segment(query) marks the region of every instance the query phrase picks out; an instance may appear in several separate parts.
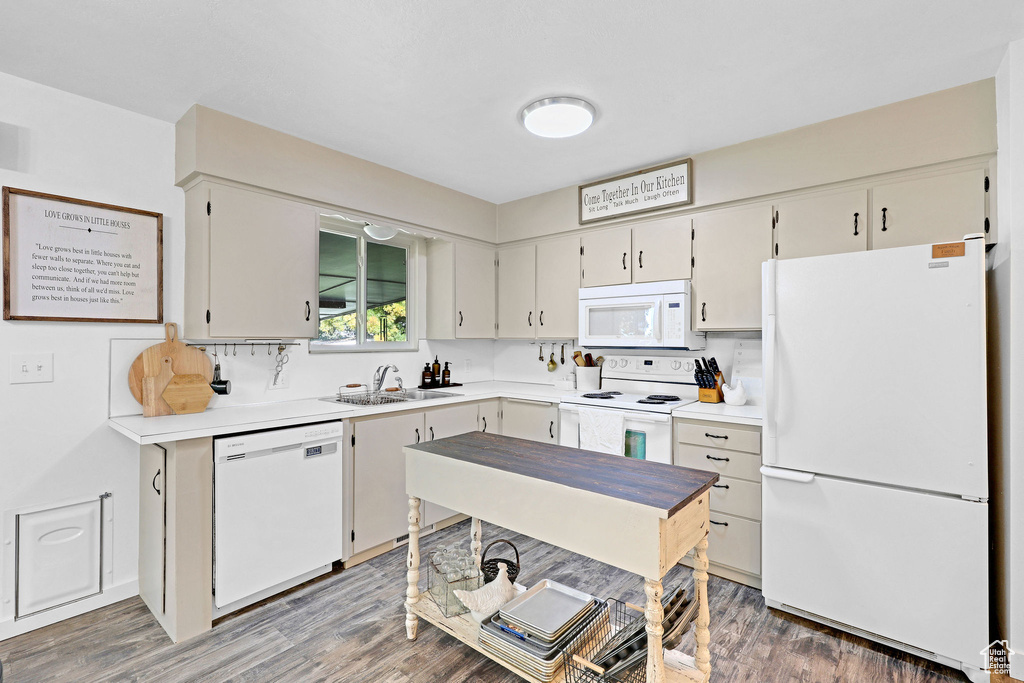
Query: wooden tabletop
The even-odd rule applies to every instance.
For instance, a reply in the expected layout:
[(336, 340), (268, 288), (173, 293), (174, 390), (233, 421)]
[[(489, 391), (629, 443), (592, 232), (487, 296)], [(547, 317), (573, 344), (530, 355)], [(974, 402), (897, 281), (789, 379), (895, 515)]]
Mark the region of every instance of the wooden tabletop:
[(481, 432), (470, 432), (465, 434), (418, 444), (408, 448), (472, 463), (613, 497), (664, 510), (669, 517), (712, 486), (720, 478), (716, 473), (612, 455)]

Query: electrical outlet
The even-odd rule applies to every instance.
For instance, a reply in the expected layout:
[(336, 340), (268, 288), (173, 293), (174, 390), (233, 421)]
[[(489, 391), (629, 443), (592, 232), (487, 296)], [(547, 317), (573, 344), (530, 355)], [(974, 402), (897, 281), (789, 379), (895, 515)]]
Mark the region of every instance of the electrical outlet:
[(270, 390), (283, 389), (289, 387), (289, 381), (290, 373), (288, 373), (286, 367), (279, 372), (275, 369), (270, 370), (270, 375), (268, 383), (268, 389)]
[(464, 359), (464, 365), (463, 369), (464, 373), (468, 375), (472, 370), (472, 363), (470, 359)]
[(10, 359), (10, 384), (53, 382), (53, 353), (12, 353)]

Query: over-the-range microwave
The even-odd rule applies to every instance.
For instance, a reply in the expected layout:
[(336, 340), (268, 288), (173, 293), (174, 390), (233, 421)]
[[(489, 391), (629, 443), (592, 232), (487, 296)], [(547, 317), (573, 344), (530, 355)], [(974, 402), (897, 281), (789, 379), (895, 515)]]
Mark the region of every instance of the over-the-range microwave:
[(694, 332), (691, 327), (690, 280), (680, 280), (586, 288), (579, 289), (579, 345), (586, 347), (650, 348), (669, 348), (701, 350), (706, 346), (706, 335), (702, 332)]

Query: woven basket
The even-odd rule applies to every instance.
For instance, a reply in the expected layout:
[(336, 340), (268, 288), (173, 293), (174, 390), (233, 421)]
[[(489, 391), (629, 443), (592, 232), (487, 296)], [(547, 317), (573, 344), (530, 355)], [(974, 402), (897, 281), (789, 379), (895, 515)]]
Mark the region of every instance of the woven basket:
[[(484, 584), (488, 583), (496, 579), (499, 571), (498, 563), (503, 561), (507, 566), (507, 575), (511, 583), (515, 583), (521, 569), (518, 548), (508, 540), (500, 539), (489, 544), (484, 551), (481, 563), (481, 570), (484, 576)], [(494, 545), (499, 543), (505, 543), (512, 547), (516, 557), (514, 566), (509, 559), (500, 558), (487, 559), (487, 553)]]

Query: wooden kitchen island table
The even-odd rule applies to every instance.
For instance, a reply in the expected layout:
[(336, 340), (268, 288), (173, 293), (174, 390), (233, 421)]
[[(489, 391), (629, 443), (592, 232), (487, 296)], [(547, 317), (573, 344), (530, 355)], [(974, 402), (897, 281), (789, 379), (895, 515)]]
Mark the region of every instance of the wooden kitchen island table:
[[(710, 676), (707, 539), (709, 524), (709, 489), (718, 479), (718, 474), (479, 432), (470, 433), (405, 447), (407, 491), (410, 497), (406, 622), (408, 639), (416, 639), (418, 617), (422, 617), (530, 682), (538, 679), (481, 648), (478, 640), (479, 626), (468, 614), (447, 619), (431, 598), (422, 599), (419, 587), (419, 528), (421, 499), (473, 516), (471, 550), (480, 564), (481, 519), (639, 575), (645, 579), (648, 652), (646, 680), (650, 683), (673, 681), (707, 681)], [(663, 655), (662, 577), (691, 549), (695, 549), (693, 573), (698, 610), (696, 619), (694, 668), (666, 670)], [(564, 668), (554, 681), (564, 681)]]

